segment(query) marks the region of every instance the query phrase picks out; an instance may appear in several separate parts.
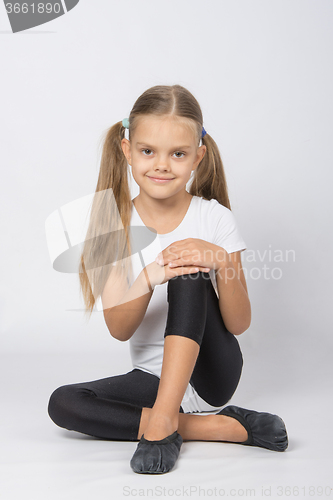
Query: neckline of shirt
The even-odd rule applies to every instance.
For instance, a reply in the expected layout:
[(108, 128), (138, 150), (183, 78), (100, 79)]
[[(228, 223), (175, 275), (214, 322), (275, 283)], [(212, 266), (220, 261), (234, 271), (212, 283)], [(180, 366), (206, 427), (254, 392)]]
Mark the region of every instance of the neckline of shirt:
[[(189, 206), (182, 220), (178, 226), (172, 231), (167, 233), (159, 234), (161, 233), (156, 233), (157, 237), (163, 238), (167, 237), (171, 235), (180, 229), (189, 215), (190, 212), (194, 203), (193, 202), (194, 198), (198, 198), (197, 196), (193, 195)], [(141, 223), (145, 226), (145, 225), (136, 209), (132, 199), (132, 206), (139, 219)]]

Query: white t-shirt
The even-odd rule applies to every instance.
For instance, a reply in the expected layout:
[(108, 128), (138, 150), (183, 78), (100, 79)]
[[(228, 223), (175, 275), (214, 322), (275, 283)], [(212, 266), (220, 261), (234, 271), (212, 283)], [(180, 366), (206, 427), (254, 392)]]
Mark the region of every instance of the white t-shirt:
[[(172, 232), (165, 234), (157, 234), (155, 240), (140, 252), (141, 256), (137, 253), (131, 256), (133, 269), (133, 283), (143, 269), (142, 258), (146, 266), (155, 260), (157, 254), (174, 242), (188, 238), (198, 238), (217, 245), (223, 248), (229, 253), (245, 250), (246, 245), (239, 232), (233, 213), (227, 208), (214, 199), (209, 201), (197, 196), (193, 196), (187, 212), (179, 226)], [(133, 367), (156, 375), (160, 378), (163, 358), (164, 334), (168, 312), (167, 291), (168, 282), (155, 287), (146, 312), (142, 322), (130, 339), (130, 351)], [(211, 406), (200, 397), (189, 383), (181, 404), (185, 413), (200, 412), (215, 412), (222, 408)], [(131, 226), (145, 226), (132, 202), (132, 209)], [(215, 274), (215, 270), (209, 272), (215, 290), (218, 296)]]

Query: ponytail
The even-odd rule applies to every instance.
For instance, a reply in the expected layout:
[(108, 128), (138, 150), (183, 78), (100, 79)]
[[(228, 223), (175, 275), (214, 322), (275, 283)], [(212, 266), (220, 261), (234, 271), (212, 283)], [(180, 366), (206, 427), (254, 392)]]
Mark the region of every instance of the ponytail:
[(80, 286), (85, 305), (85, 312), (90, 317), (97, 299), (102, 293), (111, 271), (119, 271), (125, 276), (131, 276), (132, 271), (129, 258), (131, 253), (129, 234), (132, 206), (131, 195), (128, 183), (128, 164), (121, 147), (121, 141), (124, 137), (124, 128), (121, 121), (107, 130), (102, 151), (100, 170), (95, 194), (92, 204), (89, 225), (80, 260), (79, 269)]
[(215, 199), (221, 204), (231, 210), (225, 174), (222, 161), (218, 147), (216, 143), (210, 135), (207, 132), (202, 139), (202, 144), (206, 146), (206, 152), (203, 158), (194, 172), (193, 180), (189, 191), (191, 195), (202, 197), (208, 200)]

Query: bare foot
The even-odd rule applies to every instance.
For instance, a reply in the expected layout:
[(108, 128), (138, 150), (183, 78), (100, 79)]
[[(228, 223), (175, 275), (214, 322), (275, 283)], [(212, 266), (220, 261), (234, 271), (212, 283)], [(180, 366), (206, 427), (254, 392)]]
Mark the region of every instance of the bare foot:
[(218, 419), (218, 428), (219, 440), (225, 441), (236, 442), (245, 442), (248, 438), (248, 432), (240, 422), (236, 419), (232, 417), (224, 415), (215, 415), (214, 418), (217, 417)]
[(160, 440), (170, 435), (178, 429), (178, 416), (171, 418), (167, 416), (162, 414), (158, 414), (154, 415), (152, 411), (150, 416), (148, 424), (144, 432), (144, 437), (148, 440)]

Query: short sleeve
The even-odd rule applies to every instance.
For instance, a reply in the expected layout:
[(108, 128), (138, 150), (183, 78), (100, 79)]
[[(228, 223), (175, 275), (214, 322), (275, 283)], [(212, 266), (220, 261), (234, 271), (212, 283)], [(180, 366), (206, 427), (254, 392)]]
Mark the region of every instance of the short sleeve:
[(226, 207), (222, 205), (218, 204), (215, 208), (218, 213), (216, 226), (214, 234), (213, 243), (225, 249), (228, 253), (232, 253), (238, 251), (242, 251), (246, 249), (246, 244), (242, 237), (238, 228), (236, 220), (234, 215), (231, 210)]

